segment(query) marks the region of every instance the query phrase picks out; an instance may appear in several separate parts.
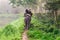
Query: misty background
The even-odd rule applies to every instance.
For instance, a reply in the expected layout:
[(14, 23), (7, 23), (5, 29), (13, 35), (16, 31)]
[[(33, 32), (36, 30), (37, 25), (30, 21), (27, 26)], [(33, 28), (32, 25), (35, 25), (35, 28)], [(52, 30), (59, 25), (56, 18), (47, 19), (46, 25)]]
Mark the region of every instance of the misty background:
[(20, 12), (20, 13), (24, 11), (24, 8), (22, 6), (14, 8), (9, 4), (9, 0), (0, 0), (0, 13), (15, 13), (16, 11)]
[(20, 16), (19, 14), (22, 13), (24, 13), (24, 7), (20, 6), (21, 7), (15, 7), (15, 8), (10, 5), (12, 4), (9, 4), (9, 0), (0, 0), (0, 27), (2, 27), (13, 21), (18, 19)]

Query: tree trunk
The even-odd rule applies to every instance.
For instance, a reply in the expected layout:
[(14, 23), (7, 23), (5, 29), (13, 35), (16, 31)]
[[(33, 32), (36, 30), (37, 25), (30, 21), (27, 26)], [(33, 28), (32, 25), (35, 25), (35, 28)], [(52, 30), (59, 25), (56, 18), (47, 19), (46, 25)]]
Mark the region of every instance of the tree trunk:
[(55, 25), (57, 25), (57, 9), (56, 11), (55, 9), (54, 14)]
[(37, 13), (39, 13), (40, 9), (40, 5), (39, 7), (38, 5), (36, 11), (37, 9)]

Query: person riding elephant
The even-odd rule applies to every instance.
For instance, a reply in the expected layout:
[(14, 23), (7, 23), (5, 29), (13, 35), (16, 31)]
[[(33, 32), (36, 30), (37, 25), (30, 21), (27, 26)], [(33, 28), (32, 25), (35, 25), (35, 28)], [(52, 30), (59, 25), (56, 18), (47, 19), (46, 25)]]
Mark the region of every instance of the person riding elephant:
[(26, 9), (24, 15), (25, 19), (24, 17), (25, 29), (29, 29), (31, 20), (32, 14), (31, 10)]

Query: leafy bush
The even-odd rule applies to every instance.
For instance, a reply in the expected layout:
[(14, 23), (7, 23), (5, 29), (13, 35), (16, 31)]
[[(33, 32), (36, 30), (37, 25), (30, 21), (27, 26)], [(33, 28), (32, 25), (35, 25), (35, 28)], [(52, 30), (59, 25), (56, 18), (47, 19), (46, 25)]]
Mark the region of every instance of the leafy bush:
[(31, 27), (28, 32), (29, 33), (27, 33), (30, 40), (55, 40), (56, 38), (56, 36), (57, 38), (60, 33), (58, 32), (60, 32), (59, 28), (58, 30), (54, 24), (52, 26), (50, 22), (51, 21), (49, 21), (45, 23), (44, 23), (41, 21), (35, 18), (32, 18), (31, 24), (32, 22)]
[(60, 37), (57, 37), (56, 40), (60, 40)]
[[(29, 40), (59, 40), (60, 38), (60, 37), (57, 36), (60, 36), (60, 29), (57, 29), (54, 24), (51, 24), (50, 21), (46, 20), (38, 20), (37, 18), (33, 17), (31, 21), (30, 30), (29, 28), (27, 35), (28, 33)], [(24, 27), (24, 18), (22, 16), (21, 18), (9, 24), (5, 27), (1, 29), (0, 30), (0, 40), (21, 40), (22, 35)]]
[(15, 21), (9, 24), (3, 28), (0, 28), (3, 30), (0, 30), (0, 40), (21, 40), (22, 38), (22, 33), (24, 28), (23, 17), (22, 18)]

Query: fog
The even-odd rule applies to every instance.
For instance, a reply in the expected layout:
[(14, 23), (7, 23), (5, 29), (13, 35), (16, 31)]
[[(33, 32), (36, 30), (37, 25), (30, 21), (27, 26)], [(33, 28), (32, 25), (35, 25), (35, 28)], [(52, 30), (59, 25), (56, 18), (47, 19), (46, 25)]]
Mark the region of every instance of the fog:
[(20, 13), (24, 13), (24, 7), (20, 6), (20, 7), (13, 8), (9, 3), (9, 0), (0, 0), (0, 27), (3, 27), (8, 24), (18, 19), (19, 19), (20, 16), (19, 15)]
[(20, 12), (24, 12), (24, 8), (22, 6), (15, 8), (14, 8), (9, 4), (9, 0), (0, 0), (0, 13), (15, 13), (16, 11)]

